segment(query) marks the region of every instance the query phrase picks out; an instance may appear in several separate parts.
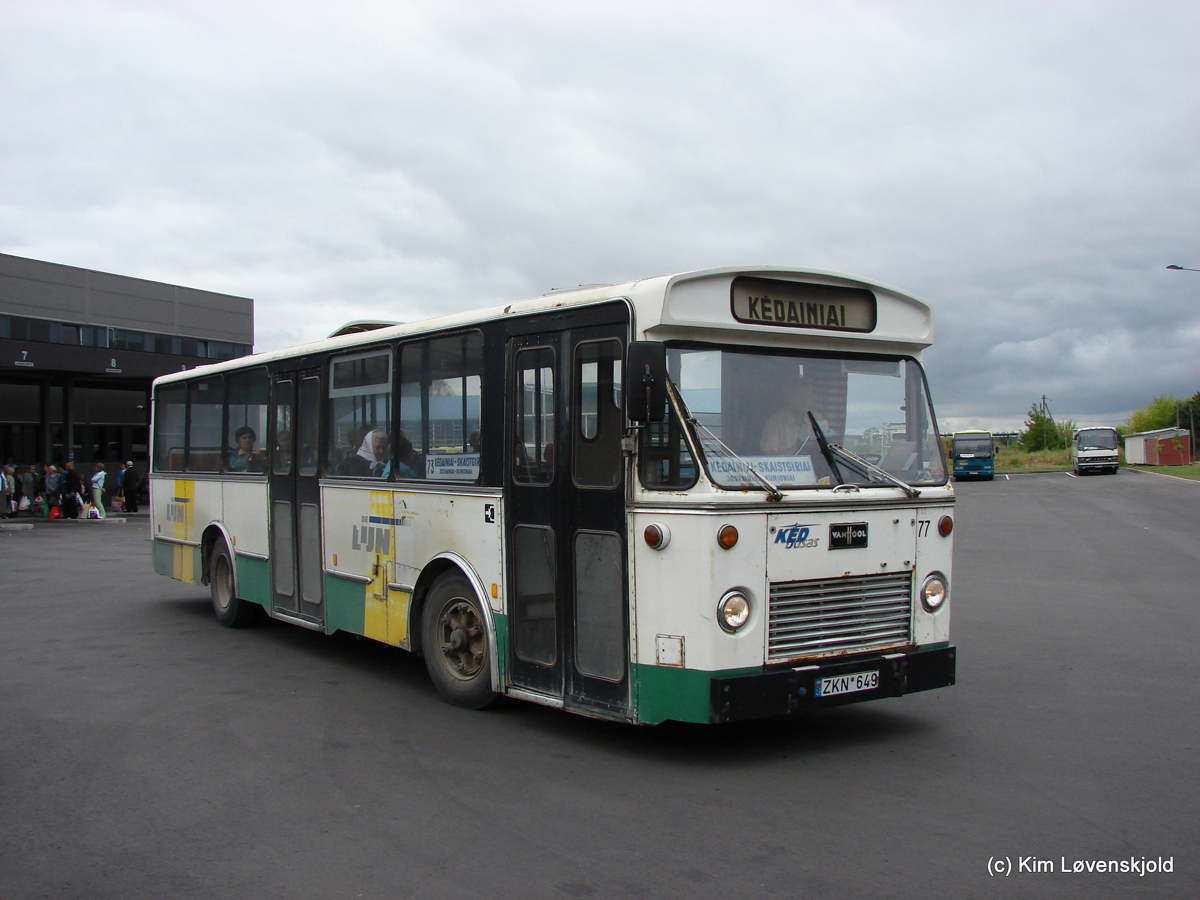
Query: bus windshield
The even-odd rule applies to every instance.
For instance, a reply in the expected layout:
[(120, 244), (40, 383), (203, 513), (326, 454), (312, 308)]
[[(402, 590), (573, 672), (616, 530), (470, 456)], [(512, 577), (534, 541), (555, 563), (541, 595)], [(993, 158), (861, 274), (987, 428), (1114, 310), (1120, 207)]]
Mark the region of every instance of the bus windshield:
[(1097, 429), (1079, 431), (1078, 442), (1079, 450), (1116, 450), (1118, 446), (1118, 436), (1115, 430), (1109, 429)]
[(993, 440), (991, 434), (956, 434), (953, 439), (953, 449), (955, 457), (978, 458), (990, 458), (993, 454)]
[(757, 350), (668, 347), (668, 369), (673, 382), (698, 425), (695, 444), (702, 449), (709, 474), (719, 487), (748, 490), (762, 486), (752, 469), (778, 488), (816, 488), (845, 483), (864, 485), (884, 483), (878, 474), (822, 448), (809, 419), (810, 412), (827, 442), (840, 445), (908, 484), (945, 483), (947, 475), (923, 373), (917, 361), (905, 358), (831, 357)]

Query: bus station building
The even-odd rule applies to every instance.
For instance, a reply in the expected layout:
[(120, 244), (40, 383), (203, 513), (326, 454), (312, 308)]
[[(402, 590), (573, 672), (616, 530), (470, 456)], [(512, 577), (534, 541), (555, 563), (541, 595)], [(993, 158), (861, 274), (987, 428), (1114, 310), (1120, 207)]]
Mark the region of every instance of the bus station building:
[(151, 381), (157, 376), (252, 353), (255, 302), (246, 298), (9, 255), (0, 253), (0, 460), (21, 465), (72, 461), (89, 471), (93, 462), (112, 464), (132, 460), (141, 473), (146, 471)]

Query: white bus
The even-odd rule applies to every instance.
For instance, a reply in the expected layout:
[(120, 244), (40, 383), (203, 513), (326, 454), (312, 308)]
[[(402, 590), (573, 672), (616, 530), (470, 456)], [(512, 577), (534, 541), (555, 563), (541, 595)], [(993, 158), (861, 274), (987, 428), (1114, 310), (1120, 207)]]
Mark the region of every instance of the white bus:
[(1091, 472), (1115, 474), (1119, 468), (1119, 435), (1115, 428), (1102, 426), (1080, 428), (1074, 432), (1071, 444), (1071, 464), (1075, 475), (1081, 475)]
[(725, 722), (910, 693), (954, 684), (956, 651), (948, 639), (953, 494), (920, 359), (932, 336), (932, 311), (917, 298), (882, 284), (822, 271), (756, 268), (709, 270), (560, 292), (471, 313), (355, 333), (162, 377), (154, 383), (151, 490), (153, 565), (162, 574), (210, 588), (219, 622), (238, 627), (264, 615), (321, 632), (347, 631), (422, 654), (437, 690), (450, 702), (479, 709), (507, 696), (628, 723)]

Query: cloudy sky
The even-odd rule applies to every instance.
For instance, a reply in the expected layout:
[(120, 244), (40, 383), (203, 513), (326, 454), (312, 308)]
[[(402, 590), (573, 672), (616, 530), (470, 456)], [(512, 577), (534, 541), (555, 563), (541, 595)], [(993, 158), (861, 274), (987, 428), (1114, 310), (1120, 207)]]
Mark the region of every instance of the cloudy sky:
[(252, 297), (256, 302), (256, 348), (263, 351), (318, 337), (355, 318), (414, 319), (542, 293), (551, 287), (607, 282), (719, 265), (798, 265), (860, 274), (916, 292), (936, 309), (938, 341), (925, 358), (942, 427), (1018, 428), (1031, 404), (1045, 394), (1055, 417), (1112, 425), (1156, 395), (1200, 391), (1200, 272), (1167, 271), (1168, 263), (1200, 268), (1200, 4), (1193, 2), (685, 2), (302, 2), (72, 2), (0, 0), (0, 252)]

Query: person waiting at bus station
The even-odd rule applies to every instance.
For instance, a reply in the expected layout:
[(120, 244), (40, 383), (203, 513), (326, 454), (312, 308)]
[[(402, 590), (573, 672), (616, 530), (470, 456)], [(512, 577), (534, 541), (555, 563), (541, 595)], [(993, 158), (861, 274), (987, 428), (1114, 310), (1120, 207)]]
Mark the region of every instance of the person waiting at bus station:
[(228, 467), (229, 471), (253, 473), (262, 473), (265, 469), (263, 452), (254, 448), (257, 438), (255, 430), (248, 426), (242, 426), (235, 431), (236, 451), (231, 451)]
[(78, 518), (80, 511), (79, 497), (83, 487), (82, 479), (76, 471), (72, 461), (68, 461), (65, 465), (65, 472), (62, 485), (62, 514), (64, 518), (74, 519)]
[(106, 518), (106, 513), (103, 501), (104, 487), (106, 479), (106, 472), (104, 463), (97, 461), (94, 465), (94, 472), (90, 479), (91, 483), (91, 500), (93, 507), (97, 510), (98, 518)]
[(350, 474), (357, 476), (370, 476), (384, 478), (391, 477), (391, 460), (389, 454), (389, 442), (386, 432), (378, 429), (367, 432), (360, 447), (351, 463)]
[(138, 493), (140, 489), (140, 478), (133, 466), (133, 461), (127, 461), (120, 483), (121, 492), (124, 499), (124, 508), (126, 513), (136, 513), (138, 509)]

